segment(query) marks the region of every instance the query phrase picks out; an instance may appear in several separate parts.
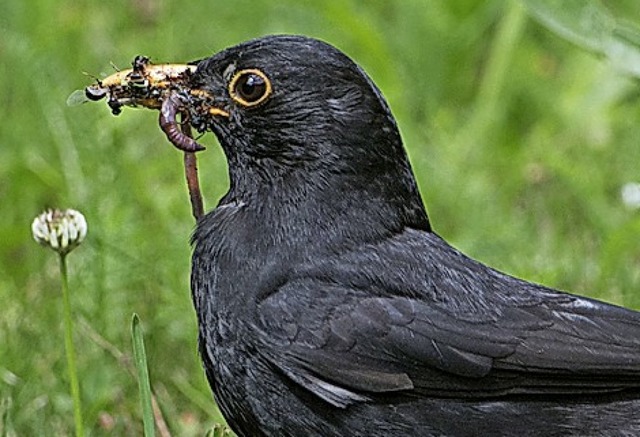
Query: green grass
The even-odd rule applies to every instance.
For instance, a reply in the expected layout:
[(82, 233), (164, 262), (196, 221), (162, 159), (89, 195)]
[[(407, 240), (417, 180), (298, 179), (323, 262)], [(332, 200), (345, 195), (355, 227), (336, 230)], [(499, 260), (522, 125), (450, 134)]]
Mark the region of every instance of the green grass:
[[(219, 420), (196, 353), (196, 325), (189, 292), (190, 236), (193, 226), (179, 153), (169, 145), (157, 125), (157, 112), (126, 110), (114, 118), (103, 104), (66, 107), (67, 95), (92, 81), (81, 73), (111, 73), (110, 62), (125, 68), (136, 54), (146, 54), (156, 61), (185, 61), (205, 57), (231, 44), (269, 33), (304, 33), (336, 44), (364, 66), (388, 98), (403, 133), (432, 222), (439, 233), (463, 251), (499, 269), (538, 282), (640, 309), (640, 211), (624, 207), (619, 192), (624, 183), (640, 180), (640, 84), (603, 57), (584, 50), (541, 26), (511, 2), (459, 0), (442, 2), (423, 0), (233, 1), (40, 1), (7, 0), (0, 2), (0, 401), (0, 414), (6, 435), (70, 435), (73, 431), (73, 410), (66, 370), (57, 259), (32, 241), (29, 225), (36, 214), (48, 206), (79, 209), (90, 225), (87, 240), (68, 258), (71, 302), (76, 320), (75, 340), (86, 429), (90, 435), (142, 435), (142, 423), (136, 380), (129, 372), (132, 357), (129, 324), (133, 311), (143, 319), (151, 382), (162, 413), (174, 435), (202, 435)], [(212, 134), (200, 140), (210, 147), (199, 158), (206, 205), (211, 208), (226, 189), (226, 164)], [(606, 2), (614, 14), (639, 25), (640, 7), (636, 0)]]

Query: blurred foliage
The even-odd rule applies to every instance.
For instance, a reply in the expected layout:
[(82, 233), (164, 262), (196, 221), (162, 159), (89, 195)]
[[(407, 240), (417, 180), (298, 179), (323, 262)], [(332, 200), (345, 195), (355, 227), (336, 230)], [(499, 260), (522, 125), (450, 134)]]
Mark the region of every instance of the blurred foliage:
[[(90, 224), (87, 241), (69, 257), (72, 300), (79, 327), (76, 337), (84, 412), (91, 435), (141, 435), (142, 426), (135, 379), (129, 373), (131, 350), (128, 323), (134, 310), (144, 321), (152, 387), (168, 425), (175, 435), (202, 435), (219, 420), (197, 356), (195, 319), (189, 295), (190, 236), (193, 226), (179, 153), (169, 145), (157, 125), (157, 112), (127, 110), (116, 119), (104, 105), (65, 106), (66, 97), (115, 65), (125, 68), (136, 54), (146, 54), (157, 62), (201, 59), (227, 46), (268, 33), (300, 33), (324, 39), (344, 50), (367, 70), (388, 98), (402, 131), (435, 229), (458, 248), (497, 268), (528, 279), (640, 309), (640, 211), (624, 206), (619, 191), (626, 182), (640, 182), (640, 89), (634, 57), (611, 57), (607, 39), (633, 54), (640, 17), (638, 0), (587, 2), (615, 26), (595, 38), (569, 8), (581, 8), (580, 2), (527, 1), (471, 0), (371, 0), (185, 1), (5, 0), (0, 3), (0, 181), (0, 417), (7, 435), (68, 435), (73, 428), (62, 338), (60, 286), (55, 259), (31, 240), (29, 225), (35, 215), (48, 206), (79, 208)], [(199, 157), (203, 188), (209, 209), (226, 190), (226, 163), (211, 134), (201, 140), (209, 149)]]
[(640, 26), (636, 23), (614, 15), (601, 3), (597, 0), (523, 0), (534, 17), (549, 28), (565, 38), (588, 50), (605, 57), (618, 69), (636, 77), (640, 77)]

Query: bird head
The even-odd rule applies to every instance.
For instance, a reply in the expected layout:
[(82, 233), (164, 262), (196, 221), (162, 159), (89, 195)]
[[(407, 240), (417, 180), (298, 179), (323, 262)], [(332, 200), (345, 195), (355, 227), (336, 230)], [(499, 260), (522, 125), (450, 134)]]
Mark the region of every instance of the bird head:
[(228, 159), (231, 185), (230, 197), (241, 197), (259, 193), (263, 197), (293, 198), (312, 197), (317, 202), (329, 201), (326, 197), (351, 198), (370, 203), (372, 208), (390, 209), (399, 222), (422, 228), (429, 228), (428, 222), (395, 121), (381, 93), (362, 69), (342, 52), (324, 42), (301, 36), (268, 36), (237, 45), (199, 62), (191, 78), (191, 91), (208, 96), (213, 105), (205, 118), (195, 113), (192, 120), (198, 130), (210, 130), (215, 133)]

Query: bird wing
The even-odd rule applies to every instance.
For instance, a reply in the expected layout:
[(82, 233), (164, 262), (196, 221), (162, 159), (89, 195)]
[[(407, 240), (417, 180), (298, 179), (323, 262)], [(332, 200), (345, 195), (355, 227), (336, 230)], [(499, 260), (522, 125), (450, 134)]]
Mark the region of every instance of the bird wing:
[(434, 234), (409, 230), (390, 240), (292, 270), (287, 280), (260, 301), (258, 330), (264, 343), (261, 353), (289, 378), (329, 402), (340, 407), (374, 398), (381, 393), (408, 392), (446, 397), (490, 397), (508, 394), (558, 394), (611, 392), (640, 386), (640, 313), (604, 303), (559, 292), (507, 276), (465, 257)]

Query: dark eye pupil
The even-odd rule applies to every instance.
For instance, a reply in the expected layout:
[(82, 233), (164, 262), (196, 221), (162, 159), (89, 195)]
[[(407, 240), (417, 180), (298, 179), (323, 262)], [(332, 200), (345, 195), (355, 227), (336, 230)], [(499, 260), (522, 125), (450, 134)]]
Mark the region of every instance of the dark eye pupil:
[(239, 79), (236, 91), (241, 98), (250, 103), (257, 101), (265, 94), (267, 88), (264, 79), (258, 75), (254, 74), (247, 74), (247, 75)]

